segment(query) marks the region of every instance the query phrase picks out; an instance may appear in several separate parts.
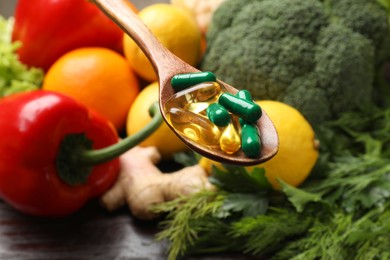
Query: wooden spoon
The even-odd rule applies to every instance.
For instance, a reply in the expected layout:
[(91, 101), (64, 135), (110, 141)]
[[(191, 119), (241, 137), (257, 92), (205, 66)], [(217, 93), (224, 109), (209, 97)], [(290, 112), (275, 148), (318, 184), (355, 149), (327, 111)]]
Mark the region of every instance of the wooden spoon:
[[(98, 7), (112, 20), (126, 32), (138, 45), (151, 62), (159, 79), (160, 93), (159, 98), (161, 112), (165, 120), (167, 120), (163, 109), (166, 101), (175, 93), (171, 85), (170, 81), (173, 76), (177, 74), (199, 72), (199, 70), (188, 64), (170, 52), (167, 48), (162, 45), (147, 27), (132, 10), (128, 4), (127, 0), (93, 0)], [(259, 158), (248, 158), (241, 150), (231, 156), (222, 151), (210, 150), (187, 138), (179, 133), (168, 123), (168, 124), (180, 139), (192, 149), (206, 157), (225, 163), (240, 165), (255, 165), (268, 160), (276, 154), (278, 149), (278, 136), (275, 127), (264, 111), (257, 124), (261, 138), (262, 146)], [(218, 79), (218, 83), (225, 87), (228, 92), (235, 94), (238, 90)]]

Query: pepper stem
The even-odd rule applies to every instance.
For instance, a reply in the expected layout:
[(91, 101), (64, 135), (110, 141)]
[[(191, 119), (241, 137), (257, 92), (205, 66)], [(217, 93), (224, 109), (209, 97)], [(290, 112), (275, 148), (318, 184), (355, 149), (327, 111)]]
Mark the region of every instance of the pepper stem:
[(118, 157), (133, 147), (137, 145), (153, 133), (160, 126), (163, 121), (162, 115), (159, 110), (158, 102), (154, 102), (149, 109), (149, 113), (153, 118), (143, 129), (136, 133), (123, 139), (117, 143), (107, 147), (99, 149), (91, 150), (81, 150), (79, 154), (77, 154), (77, 160), (79, 165), (86, 166), (91, 166), (95, 165), (109, 161)]

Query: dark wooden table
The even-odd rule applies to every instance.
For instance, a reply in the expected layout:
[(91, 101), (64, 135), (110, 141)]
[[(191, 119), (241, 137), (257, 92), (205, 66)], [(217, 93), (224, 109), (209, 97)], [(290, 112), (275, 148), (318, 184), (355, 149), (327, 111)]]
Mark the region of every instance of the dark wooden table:
[(53, 219), (37, 218), (24, 215), (16, 211), (1, 201), (0, 206), (0, 259), (36, 260), (51, 259), (97, 259), (166, 259), (164, 243), (156, 242), (154, 236), (157, 230), (156, 223), (135, 221), (126, 209), (113, 213), (108, 213), (95, 201), (90, 203), (84, 208), (72, 216), (61, 219)]
[[(133, 219), (129, 211), (124, 209), (114, 213), (108, 213), (95, 201), (91, 202), (75, 214), (69, 217), (60, 219), (51, 219), (31, 217), (18, 212), (0, 200), (0, 260), (48, 260), (109, 260), (113, 259), (120, 260), (166, 259), (166, 243), (156, 241), (154, 237), (157, 231), (157, 222), (144, 222)], [(224, 260), (233, 259), (253, 259), (238, 255), (213, 255), (207, 256), (188, 257), (184, 259)]]

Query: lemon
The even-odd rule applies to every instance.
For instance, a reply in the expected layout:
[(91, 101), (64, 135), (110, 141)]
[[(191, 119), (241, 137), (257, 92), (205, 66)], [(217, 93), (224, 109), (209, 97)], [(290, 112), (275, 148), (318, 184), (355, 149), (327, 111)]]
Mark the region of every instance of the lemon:
[[(164, 46), (174, 54), (186, 62), (193, 66), (197, 65), (199, 60), (201, 48), (201, 32), (195, 20), (191, 14), (179, 7), (168, 4), (159, 3), (150, 5), (143, 9), (138, 13), (139, 17), (162, 44)], [(137, 45), (129, 36), (125, 35), (123, 40), (124, 54), (133, 70), (141, 77), (150, 82), (155, 81), (157, 78), (156, 74), (151, 64), (142, 51)]]
[[(281, 102), (280, 101), (256, 101), (264, 110), (268, 115), (274, 124), (279, 136), (279, 149), (277, 154), (267, 162), (254, 166), (245, 168), (250, 171), (255, 167), (263, 167), (266, 171), (266, 175), (269, 181), (275, 189), (280, 189), (278, 178), (291, 185), (296, 186), (300, 185), (309, 175), (317, 160), (319, 155), (318, 146), (318, 142), (315, 138), (315, 133), (312, 127), (300, 112), (291, 106)], [(215, 162), (203, 157), (198, 163), (210, 173), (212, 165), (223, 167), (220, 163)]]
[[(151, 105), (158, 100), (159, 87), (158, 82), (153, 82), (141, 90), (129, 110), (127, 118), (126, 131), (128, 135), (132, 135), (139, 131), (152, 120), (148, 112)], [(180, 140), (164, 121), (160, 127), (151, 135), (141, 143), (138, 145), (143, 146), (155, 146), (161, 154), (163, 159), (171, 159), (175, 153), (187, 150), (187, 146)]]

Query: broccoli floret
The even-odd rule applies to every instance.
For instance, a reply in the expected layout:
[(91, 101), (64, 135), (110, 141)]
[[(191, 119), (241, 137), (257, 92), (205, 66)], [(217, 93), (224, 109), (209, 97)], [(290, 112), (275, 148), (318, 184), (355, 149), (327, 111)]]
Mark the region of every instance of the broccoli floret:
[(328, 0), (327, 4), (330, 8), (330, 15), (346, 26), (370, 39), (375, 49), (376, 59), (376, 64), (379, 65), (390, 57), (390, 38), (387, 11), (383, 5), (378, 4), (378, 0)]
[[(389, 33), (386, 13), (380, 5), (370, 0), (254, 0), (250, 1), (234, 0), (227, 0), (215, 11), (207, 36), (208, 47), (201, 64), (202, 70), (213, 71), (219, 78), (240, 89), (248, 89), (255, 99), (269, 99), (282, 101), (297, 108), (315, 125), (332, 118), (337, 117), (340, 113), (372, 103), (374, 74), (378, 52)], [(347, 7), (347, 2), (354, 11), (348, 17), (349, 11)], [(377, 36), (378, 27), (384, 36)], [(376, 25), (370, 29), (369, 24)]]
[[(302, 110), (311, 121), (317, 124), (324, 120), (334, 117), (339, 112), (368, 104), (370, 103), (372, 94), (374, 73), (373, 66), (373, 49), (369, 41), (360, 34), (354, 32), (349, 29), (338, 24), (332, 24), (321, 30), (318, 43), (315, 47), (315, 65), (309, 75), (293, 79), (287, 91), (281, 96), (283, 101), (287, 103), (292, 104)], [(360, 76), (354, 75), (361, 72)]]

